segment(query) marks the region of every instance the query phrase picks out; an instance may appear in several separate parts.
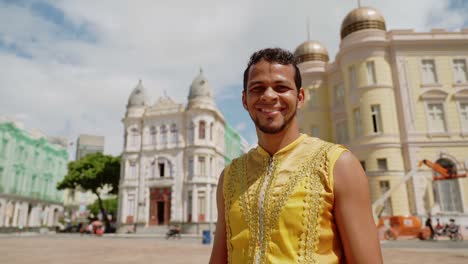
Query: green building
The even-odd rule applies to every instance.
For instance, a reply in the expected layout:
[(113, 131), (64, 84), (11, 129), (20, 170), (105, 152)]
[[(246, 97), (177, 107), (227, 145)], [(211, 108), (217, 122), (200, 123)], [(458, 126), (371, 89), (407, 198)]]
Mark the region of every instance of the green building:
[(239, 133), (236, 130), (226, 123), (225, 126), (225, 135), (224, 133), (225, 141), (225, 163), (226, 165), (230, 164), (232, 160), (238, 157), (247, 152), (249, 148), (248, 144), (245, 139), (241, 137)]
[(58, 216), (63, 210), (63, 193), (56, 189), (56, 185), (67, 173), (68, 152), (66, 139), (47, 137), (38, 131), (28, 132), (21, 128), (20, 124), (12, 121), (0, 119), (0, 227), (27, 227), (54, 226), (57, 222)]

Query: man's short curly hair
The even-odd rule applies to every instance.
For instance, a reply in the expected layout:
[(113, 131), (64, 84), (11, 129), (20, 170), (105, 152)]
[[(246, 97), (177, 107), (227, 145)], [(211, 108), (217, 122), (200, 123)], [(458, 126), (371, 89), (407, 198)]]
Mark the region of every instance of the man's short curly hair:
[(297, 66), (297, 61), (292, 53), (286, 50), (279, 48), (268, 48), (257, 51), (252, 54), (248, 63), (247, 67), (244, 72), (243, 83), (243, 89), (245, 93), (247, 86), (247, 82), (248, 80), (250, 67), (263, 59), (264, 60), (271, 63), (278, 63), (284, 65), (292, 65), (295, 70), (294, 79), (296, 87), (299, 90), (302, 86), (302, 81), (301, 77), (300, 72)]

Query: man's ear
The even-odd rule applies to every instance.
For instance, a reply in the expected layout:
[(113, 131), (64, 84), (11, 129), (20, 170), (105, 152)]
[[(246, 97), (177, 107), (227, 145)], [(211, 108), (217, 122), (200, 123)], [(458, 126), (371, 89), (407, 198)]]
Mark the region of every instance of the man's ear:
[(298, 109), (302, 108), (303, 104), (304, 106), (305, 96), (304, 89), (301, 87), (298, 91), (297, 99), (298, 99), (297, 107)]
[(246, 95), (245, 91), (242, 91), (242, 102), (244, 109), (248, 111), (247, 102)]

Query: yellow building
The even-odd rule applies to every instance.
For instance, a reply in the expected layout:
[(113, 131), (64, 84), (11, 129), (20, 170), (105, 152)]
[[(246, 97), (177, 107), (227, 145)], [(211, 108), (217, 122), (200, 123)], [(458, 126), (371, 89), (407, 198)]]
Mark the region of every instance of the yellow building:
[(314, 136), (345, 145), (359, 158), (368, 176), (372, 200), (376, 201), (387, 191), (401, 184), (386, 202), (382, 215), (414, 215), (425, 216), (429, 213), (443, 217), (456, 217), (463, 222), (468, 221), (468, 180), (463, 178), (432, 182), (433, 171), (424, 165), (405, 183), (402, 179), (411, 171), (418, 168), (418, 162), (427, 159), (446, 168), (453, 166), (459, 175), (466, 173), (468, 165), (468, 80), (467, 72), (468, 48), (468, 28), (457, 32), (450, 32), (440, 29), (422, 33), (411, 30), (393, 30), (387, 31), (384, 18), (376, 9), (368, 7), (361, 7), (351, 11), (342, 22), (340, 47), (334, 62), (330, 62), (326, 48), (317, 41), (307, 41), (296, 48), (295, 55), (298, 60), (306, 95), (306, 103), (299, 114), (301, 130)]

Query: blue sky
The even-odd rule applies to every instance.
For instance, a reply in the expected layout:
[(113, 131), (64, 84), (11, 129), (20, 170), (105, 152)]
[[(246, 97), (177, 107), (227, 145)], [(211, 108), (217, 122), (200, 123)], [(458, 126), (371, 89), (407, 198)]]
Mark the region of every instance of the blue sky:
[[(192, 80), (201, 66), (215, 93), (218, 105), (229, 123), (238, 130), (252, 144), (256, 143), (255, 130), (247, 113), (243, 110), (240, 99), (242, 87), (242, 73), (252, 51), (276, 45), (292, 51), (307, 38), (306, 21), (310, 21), (310, 37), (321, 42), (328, 48), (332, 61), (339, 46), (339, 32), (341, 21), (349, 11), (357, 6), (357, 1), (347, 0), (310, 1), (306, 0), (286, 1), (277, 0), (233, 1), (200, 0), (196, 1), (116, 1), (108, 0), (96, 1), (34, 0), (26, 1), (0, 0), (0, 112), (0, 116), (12, 117), (24, 123), (27, 129), (37, 128), (49, 135), (62, 136), (74, 141), (80, 133), (106, 135), (106, 153), (119, 154), (123, 144), (123, 133), (121, 121), (130, 92), (141, 78), (153, 102), (166, 91), (175, 101), (185, 103)], [(468, 1), (462, 0), (443, 1), (437, 0), (395, 0), (391, 1), (373, 0), (361, 0), (362, 4), (375, 7), (384, 15), (388, 29), (405, 29), (412, 28), (418, 31), (427, 31), (433, 28), (444, 28), (455, 31), (468, 26)]]

